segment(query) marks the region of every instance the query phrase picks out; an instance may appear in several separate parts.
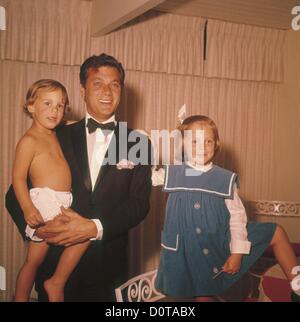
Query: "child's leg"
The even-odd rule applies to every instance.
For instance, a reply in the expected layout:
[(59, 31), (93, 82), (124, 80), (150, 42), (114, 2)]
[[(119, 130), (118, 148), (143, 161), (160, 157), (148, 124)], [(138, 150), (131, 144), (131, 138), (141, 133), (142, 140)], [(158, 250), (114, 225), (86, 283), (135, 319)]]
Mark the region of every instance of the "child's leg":
[(51, 278), (44, 282), (44, 286), (48, 296), (50, 302), (60, 302), (64, 301), (64, 288), (67, 281), (70, 275), (89, 246), (90, 242), (84, 242), (86, 243), (77, 244), (70, 247), (66, 248), (62, 254), (54, 274)]
[(281, 226), (277, 225), (276, 231), (270, 244), (273, 248), (274, 253), (277, 260), (279, 264), (283, 270), (288, 280), (291, 281), (295, 278), (295, 275), (292, 275), (292, 270), (296, 265), (297, 267), (297, 262), (296, 257), (287, 235), (285, 231)]
[(25, 302), (29, 300), (30, 293), (32, 289), (34, 282), (36, 271), (43, 261), (47, 253), (49, 245), (45, 242), (38, 242), (40, 243), (29, 242), (28, 252), (27, 257), (24, 264), (19, 273), (17, 278), (15, 296), (15, 302)]

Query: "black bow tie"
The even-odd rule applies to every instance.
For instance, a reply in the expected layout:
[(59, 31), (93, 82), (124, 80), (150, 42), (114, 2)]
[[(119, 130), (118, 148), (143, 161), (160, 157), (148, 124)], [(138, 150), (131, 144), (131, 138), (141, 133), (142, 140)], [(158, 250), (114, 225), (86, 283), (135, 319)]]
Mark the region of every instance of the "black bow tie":
[(115, 128), (116, 127), (115, 122), (111, 122), (103, 124), (98, 122), (91, 118), (89, 118), (87, 124), (87, 126), (89, 134), (90, 134), (96, 131), (97, 128), (100, 128), (102, 130), (106, 130), (113, 131)]

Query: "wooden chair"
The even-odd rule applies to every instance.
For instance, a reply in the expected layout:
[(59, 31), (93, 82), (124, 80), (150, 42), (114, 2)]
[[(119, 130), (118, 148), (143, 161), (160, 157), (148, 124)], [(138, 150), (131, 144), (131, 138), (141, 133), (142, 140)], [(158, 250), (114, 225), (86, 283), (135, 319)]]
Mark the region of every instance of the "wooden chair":
[(115, 289), (116, 301), (119, 302), (155, 302), (160, 300), (166, 297), (166, 296), (159, 292), (155, 287), (155, 281), (157, 273), (157, 269), (149, 272), (139, 275), (129, 280), (125, 283)]

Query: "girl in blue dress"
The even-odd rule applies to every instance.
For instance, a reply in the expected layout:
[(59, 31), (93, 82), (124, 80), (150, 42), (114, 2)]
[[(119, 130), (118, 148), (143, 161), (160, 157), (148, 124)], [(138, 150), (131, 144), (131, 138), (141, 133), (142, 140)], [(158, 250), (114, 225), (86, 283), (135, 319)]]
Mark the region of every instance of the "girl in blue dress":
[[(292, 269), (297, 265), (296, 258), (287, 236), (283, 228), (273, 223), (248, 223), (245, 209), (238, 195), (239, 180), (237, 174), (214, 165), (212, 161), (219, 149), (220, 143), (217, 127), (211, 119), (205, 116), (197, 115), (185, 119), (179, 129), (183, 136), (183, 149), (186, 153), (187, 140), (184, 134), (186, 130), (191, 130), (192, 136), (192, 147), (186, 161), (179, 165), (167, 165), (162, 176), (162, 172), (153, 174), (153, 185), (165, 184), (163, 190), (169, 194), (161, 243), (162, 248), (159, 267), (156, 282), (156, 287), (167, 295), (178, 297), (212, 297), (222, 294), (243, 276), (264, 252), (269, 245), (273, 246), (274, 253), (288, 279), (292, 281), (295, 277), (292, 273)], [(197, 130), (204, 130), (204, 148), (199, 154), (196, 145)], [(292, 292), (292, 299), (299, 300), (299, 294)], [(199, 156), (202, 157), (202, 166), (198, 165)]]

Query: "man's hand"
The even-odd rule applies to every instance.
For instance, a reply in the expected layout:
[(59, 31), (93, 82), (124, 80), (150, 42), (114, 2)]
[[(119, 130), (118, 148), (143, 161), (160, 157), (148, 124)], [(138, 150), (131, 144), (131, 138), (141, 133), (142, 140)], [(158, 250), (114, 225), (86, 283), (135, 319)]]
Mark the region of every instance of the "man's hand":
[(70, 208), (65, 209), (61, 206), (61, 215), (57, 216), (53, 221), (47, 223), (45, 226), (38, 229), (37, 236), (45, 239), (48, 243), (52, 244), (65, 246), (67, 247), (76, 244), (84, 242), (96, 237), (97, 233), (97, 228), (94, 222), (81, 216)]
[(222, 268), (222, 271), (232, 275), (236, 274), (240, 269), (242, 257), (244, 255), (240, 254), (232, 254), (227, 260)]
[(50, 232), (55, 228), (62, 227), (65, 223), (69, 222), (69, 218), (65, 216), (59, 215), (53, 220), (49, 221), (48, 221), (43, 225), (37, 228), (34, 235), (41, 239), (45, 240), (49, 238), (54, 237), (58, 234)]

